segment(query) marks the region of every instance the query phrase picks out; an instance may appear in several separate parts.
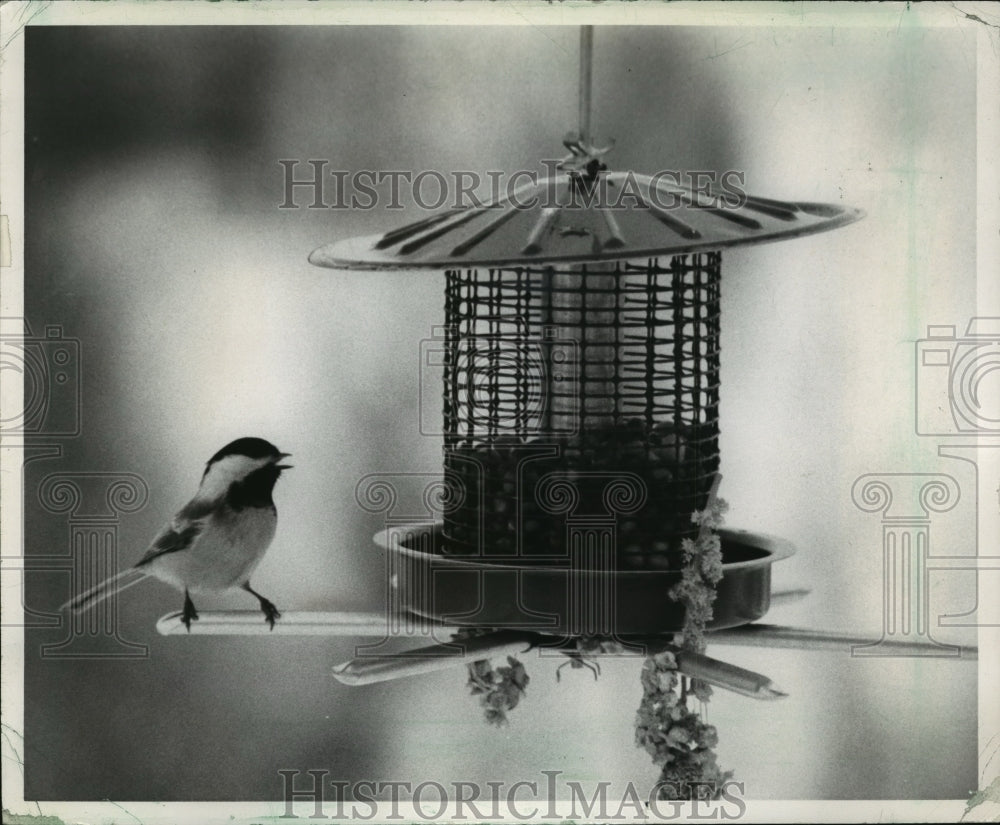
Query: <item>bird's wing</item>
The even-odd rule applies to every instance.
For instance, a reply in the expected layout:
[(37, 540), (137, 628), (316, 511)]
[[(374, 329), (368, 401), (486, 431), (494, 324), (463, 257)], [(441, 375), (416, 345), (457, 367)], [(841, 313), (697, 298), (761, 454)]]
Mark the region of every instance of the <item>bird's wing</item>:
[(172, 521), (164, 527), (156, 537), (148, 550), (135, 566), (139, 569), (161, 555), (187, 550), (204, 529), (215, 506), (215, 502), (195, 499), (178, 512)]

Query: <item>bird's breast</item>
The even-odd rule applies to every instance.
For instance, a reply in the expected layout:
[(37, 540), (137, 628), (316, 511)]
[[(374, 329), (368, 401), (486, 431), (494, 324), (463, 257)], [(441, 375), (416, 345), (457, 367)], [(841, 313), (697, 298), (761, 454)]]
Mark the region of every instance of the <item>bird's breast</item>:
[(239, 511), (223, 510), (216, 513), (190, 549), (163, 557), (160, 577), (192, 592), (224, 590), (241, 585), (247, 581), (273, 540), (276, 529), (276, 512), (273, 507), (251, 507)]

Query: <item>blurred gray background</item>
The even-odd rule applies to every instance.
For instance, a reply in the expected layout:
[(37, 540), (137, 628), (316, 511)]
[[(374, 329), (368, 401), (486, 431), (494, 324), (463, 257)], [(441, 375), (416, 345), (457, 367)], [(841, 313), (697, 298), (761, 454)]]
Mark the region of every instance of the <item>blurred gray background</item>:
[[(439, 472), (440, 441), (419, 431), (419, 344), (442, 319), (443, 275), (342, 273), (312, 268), (305, 258), (317, 245), (402, 224), (399, 212), (330, 210), (278, 209), (284, 197), (280, 159), (328, 159), (336, 169), (539, 170), (538, 160), (561, 156), (560, 137), (576, 125), (577, 28), (495, 27), (30, 28), (26, 37), (26, 314), (35, 333), (54, 323), (82, 343), (82, 435), (66, 442), (63, 457), (30, 463), (25, 473), (26, 554), (68, 552), (68, 519), (38, 506), (37, 485), (52, 472), (131, 472), (149, 484), (150, 504), (120, 521), (121, 564), (135, 562), (156, 530), (193, 493), (206, 458), (231, 438), (258, 434), (294, 454), (295, 468), (278, 485), (279, 533), (253, 584), (284, 610), (381, 609), (385, 561), (370, 539), (382, 522), (354, 504), (354, 485), (368, 472)], [(973, 549), (973, 468), (937, 457), (936, 443), (913, 435), (913, 348), (928, 324), (964, 324), (975, 312), (975, 41), (961, 31), (910, 29), (600, 28), (595, 36), (593, 129), (597, 142), (614, 137), (613, 168), (745, 170), (748, 191), (765, 197), (842, 202), (868, 210), (866, 221), (832, 233), (723, 255), (722, 462), (730, 525), (784, 536), (799, 552), (776, 569), (776, 587), (812, 587), (808, 601), (773, 614), (773, 621), (881, 634), (882, 559), (880, 519), (852, 506), (851, 484), (868, 472), (951, 472), (963, 486), (963, 507), (936, 518), (932, 542), (939, 553)], [(120, 598), (122, 636), (151, 648), (145, 661), (54, 660), (38, 653), (65, 636), (59, 628), (26, 631), (26, 799), (274, 799), (282, 794), (278, 769), (328, 769), (334, 779), (514, 781), (561, 769), (569, 779), (652, 784), (658, 771), (633, 744), (633, 718), (641, 693), (636, 660), (607, 661), (600, 680), (550, 661), (525, 660), (533, 681), (506, 729), (487, 728), (459, 670), (368, 688), (346, 688), (333, 681), (329, 667), (351, 656), (352, 639), (158, 637), (156, 619), (181, 607), (179, 593), (149, 582)], [(716, 691), (709, 718), (720, 729), (719, 760), (754, 798), (956, 798), (976, 787), (976, 668), (971, 663), (713, 647), (712, 654), (766, 673), (792, 695), (769, 705)], [(932, 615), (973, 607), (972, 574), (952, 573), (933, 580)], [(27, 605), (51, 611), (68, 596), (65, 576), (40, 574), (28, 579)], [(237, 595), (199, 607), (254, 607)]]

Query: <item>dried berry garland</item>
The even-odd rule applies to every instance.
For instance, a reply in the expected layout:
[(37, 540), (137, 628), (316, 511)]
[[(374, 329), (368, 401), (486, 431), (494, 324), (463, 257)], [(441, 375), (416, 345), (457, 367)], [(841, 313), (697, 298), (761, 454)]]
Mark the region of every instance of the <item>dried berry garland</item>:
[(516, 707), (525, 692), (529, 678), (522, 663), (513, 656), (507, 656), (508, 666), (502, 666), (494, 670), (488, 659), (480, 660), (468, 665), (468, 686), (472, 694), (480, 696), (480, 703), (483, 707), (486, 721), (498, 727), (508, 723), (507, 712)]
[[(676, 660), (672, 651), (664, 651), (648, 657), (643, 666), (641, 677), (643, 696), (636, 718), (636, 744), (646, 750), (661, 769), (657, 798), (686, 800), (700, 798), (718, 798), (726, 781), (731, 778), (732, 773), (720, 770), (714, 750), (718, 740), (717, 729), (704, 721), (699, 714), (687, 705), (691, 680), (678, 673)], [(701, 788), (707, 788), (707, 793), (702, 793)]]
[[(700, 799), (701, 788), (708, 788), (710, 797), (717, 798), (732, 773), (722, 771), (718, 765), (714, 748), (718, 740), (716, 728), (704, 722), (699, 714), (688, 706), (689, 695), (705, 703), (711, 695), (711, 687), (700, 680), (690, 679), (679, 674), (675, 656), (670, 650), (647, 657), (642, 672), (643, 696), (636, 716), (636, 743), (647, 751), (661, 770), (658, 795), (663, 799)], [(712, 617), (717, 585), (722, 576), (721, 542), (717, 533), (728, 505), (721, 499), (712, 499), (706, 509), (692, 514), (692, 521), (700, 526), (698, 538), (683, 541), (684, 563), (681, 581), (671, 589), (669, 596), (685, 605), (685, 625), (674, 641), (677, 649), (701, 653), (706, 648), (705, 629)]]

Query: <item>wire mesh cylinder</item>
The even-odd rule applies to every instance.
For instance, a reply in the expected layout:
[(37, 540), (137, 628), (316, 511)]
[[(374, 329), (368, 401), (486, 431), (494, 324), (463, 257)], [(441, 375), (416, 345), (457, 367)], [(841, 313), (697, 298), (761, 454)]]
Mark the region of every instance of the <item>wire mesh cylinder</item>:
[[(444, 517), (446, 553), (548, 558), (565, 553), (566, 519), (613, 518), (619, 562), (628, 567), (675, 567), (682, 539), (696, 534), (690, 513), (703, 508), (719, 463), (719, 291), (721, 254), (714, 252), (673, 257), (667, 267), (652, 259), (643, 265), (622, 262), (557, 268), (549, 266), (483, 270), (455, 270), (447, 272), (444, 383), (444, 475), (458, 493)], [(645, 503), (625, 514), (608, 512), (607, 484), (625, 476), (645, 489)], [(555, 478), (572, 483), (577, 492), (572, 507), (552, 505), (541, 489)]]

